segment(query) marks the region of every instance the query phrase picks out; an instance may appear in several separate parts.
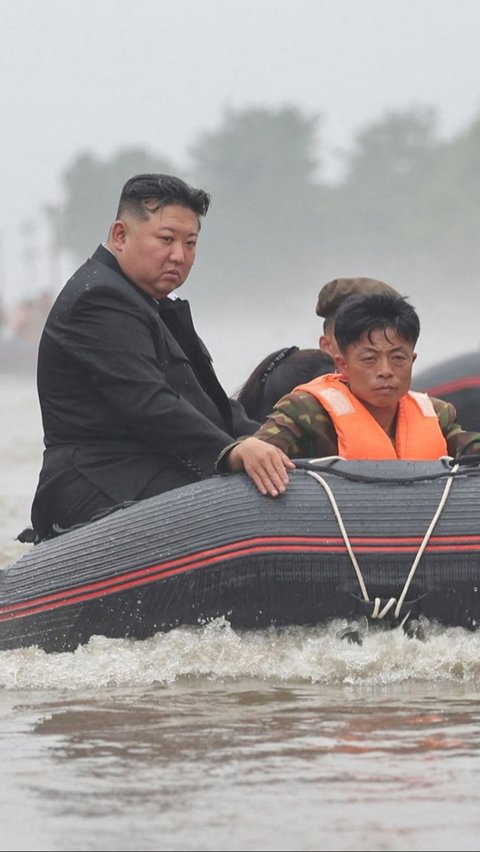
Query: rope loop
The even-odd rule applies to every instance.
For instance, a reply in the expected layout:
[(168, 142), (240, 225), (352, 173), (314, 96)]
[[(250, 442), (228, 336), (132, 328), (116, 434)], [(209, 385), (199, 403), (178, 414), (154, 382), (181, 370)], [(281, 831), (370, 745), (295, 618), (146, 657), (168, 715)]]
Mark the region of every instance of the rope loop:
[[(330, 502), (346, 547), (356, 574), (364, 602), (373, 604), (370, 618), (378, 620), (384, 619), (395, 605), (393, 616), (398, 621), (408, 590), (415, 575), (416, 570), (436, 524), (442, 512), (447, 500), (456, 474), (459, 468), (459, 463), (453, 465), (449, 475), (438, 506), (424, 536), (398, 599), (392, 596), (387, 602), (378, 597), (371, 601), (362, 572), (352, 548), (349, 539), (336, 499), (328, 483), (317, 471), (306, 470), (307, 474), (318, 482), (323, 488)], [(402, 627), (409, 616), (409, 611), (400, 623)]]

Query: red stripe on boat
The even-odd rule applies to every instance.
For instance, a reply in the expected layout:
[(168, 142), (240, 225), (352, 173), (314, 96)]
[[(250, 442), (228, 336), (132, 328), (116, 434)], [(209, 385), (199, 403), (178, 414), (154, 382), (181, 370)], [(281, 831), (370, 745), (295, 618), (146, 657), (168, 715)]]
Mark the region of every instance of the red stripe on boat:
[[(105, 579), (0, 607), (0, 622), (36, 614), (127, 590), (159, 580), (202, 568), (223, 561), (227, 555), (230, 560), (251, 554), (288, 553), (306, 552), (322, 554), (345, 553), (347, 549), (341, 536), (324, 538), (323, 537), (266, 537), (249, 539), (181, 556), (163, 563), (126, 572), (118, 576)], [(393, 548), (401, 554), (416, 554), (423, 539), (419, 537), (386, 538), (351, 537), (349, 541), (357, 554), (374, 554), (389, 553)], [(424, 553), (435, 553), (480, 551), (480, 535), (460, 535), (456, 536), (431, 536)]]

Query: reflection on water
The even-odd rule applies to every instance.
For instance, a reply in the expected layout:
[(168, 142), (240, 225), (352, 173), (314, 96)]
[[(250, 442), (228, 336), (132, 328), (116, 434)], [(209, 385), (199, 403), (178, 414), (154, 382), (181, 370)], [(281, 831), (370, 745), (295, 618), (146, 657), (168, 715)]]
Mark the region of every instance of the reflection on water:
[[(14, 747), (23, 727), (24, 751), (21, 793), (31, 819), (42, 812), (46, 846), (33, 837), (28, 849), (294, 850), (301, 849), (441, 850), (477, 848), (479, 818), (476, 785), (480, 739), (478, 692), (466, 685), (456, 686), (453, 697), (447, 685), (403, 684), (389, 687), (277, 684), (245, 679), (217, 681), (185, 678), (171, 684), (60, 695), (20, 693), (2, 721), (3, 730), (15, 719)], [(18, 758), (7, 769), (0, 784), (19, 785)]]
[[(340, 638), (343, 622), (322, 628), (236, 632), (223, 620), (201, 628), (184, 628), (140, 642), (97, 637), (71, 654), (49, 654), (33, 648), (0, 653), (0, 801), (2, 850), (294, 850), (477, 850), (480, 825), (478, 794), (480, 726), (479, 722), (480, 634), (425, 624), (426, 642), (408, 638), (399, 630), (369, 632), (361, 645), (350, 645)], [(0, 502), (0, 566), (5, 564), (26, 548), (14, 541), (16, 533), (26, 524), (41, 457), (41, 433), (33, 381), (0, 376), (0, 461), (3, 469)]]

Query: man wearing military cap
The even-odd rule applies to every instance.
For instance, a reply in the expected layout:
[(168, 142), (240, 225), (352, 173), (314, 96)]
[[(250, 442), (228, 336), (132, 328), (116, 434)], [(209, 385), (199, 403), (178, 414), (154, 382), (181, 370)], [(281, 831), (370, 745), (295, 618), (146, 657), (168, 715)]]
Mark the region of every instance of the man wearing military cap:
[(388, 293), (395, 296), (401, 296), (396, 290), (382, 281), (366, 277), (345, 277), (334, 279), (323, 286), (319, 294), (316, 309), (316, 314), (324, 318), (323, 333), (319, 339), (319, 347), (333, 357), (339, 353), (334, 333), (336, 311), (346, 298), (353, 295), (366, 295), (382, 293)]
[(410, 390), (412, 370), (416, 358), (415, 347), (420, 331), (420, 320), (413, 306), (403, 297), (384, 289), (379, 292), (358, 293), (343, 300), (335, 315), (335, 334), (340, 353), (334, 357), (338, 372), (323, 374), (295, 388), (277, 401), (264, 422), (253, 436), (242, 437), (222, 450), (216, 461), (217, 473), (246, 471), (262, 494), (275, 497), (284, 492), (289, 480), (288, 472), (295, 467), (294, 459), (321, 458), (337, 456), (347, 459), (390, 459), (431, 460), (447, 456), (457, 459), (466, 454), (476, 455), (480, 450), (480, 433), (462, 430), (453, 403)]

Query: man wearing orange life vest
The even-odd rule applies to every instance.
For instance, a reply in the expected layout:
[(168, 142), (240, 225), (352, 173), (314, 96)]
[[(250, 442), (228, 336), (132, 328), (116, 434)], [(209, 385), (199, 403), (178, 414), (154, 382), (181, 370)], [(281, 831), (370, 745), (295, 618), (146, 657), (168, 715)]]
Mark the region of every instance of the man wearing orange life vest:
[(464, 431), (458, 422), (454, 406), (448, 402), (410, 391), (413, 364), (416, 358), (415, 348), (420, 329), (419, 316), (405, 298), (386, 292), (350, 296), (339, 307), (335, 317), (335, 336), (340, 351), (335, 357), (338, 372), (324, 375), (297, 387), (279, 400), (263, 425), (251, 436), (230, 445), (218, 456), (217, 470), (234, 472), (245, 470), (262, 494), (276, 496), (284, 491), (288, 483), (288, 470), (296, 467), (290, 459), (338, 455), (350, 459), (434, 459), (447, 455), (457, 459), (462, 454), (480, 453), (480, 433)]

